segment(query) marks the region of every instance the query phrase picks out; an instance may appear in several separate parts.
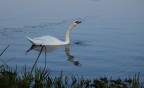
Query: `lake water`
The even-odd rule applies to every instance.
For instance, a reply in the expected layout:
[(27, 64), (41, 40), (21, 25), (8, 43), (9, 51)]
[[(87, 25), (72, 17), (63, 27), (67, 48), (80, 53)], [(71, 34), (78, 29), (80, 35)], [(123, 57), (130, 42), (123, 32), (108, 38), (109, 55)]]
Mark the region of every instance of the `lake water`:
[[(52, 76), (58, 74), (62, 71), (67, 75), (72, 74), (82, 76), (89, 78), (104, 76), (116, 78), (120, 77), (123, 78), (127, 77), (132, 76), (136, 73), (140, 72), (141, 80), (144, 80), (144, 17), (144, 0), (58, 0), (26, 0), (22, 1), (18, 0), (1, 0), (0, 3), (0, 52), (2, 52), (9, 44), (10, 46), (6, 51), (0, 58), (0, 64), (3, 64), (5, 62), (10, 66), (14, 67), (17, 65), (18, 69), (22, 70), (25, 65), (30, 69), (31, 69), (39, 53), (36, 47), (36, 50), (32, 50), (27, 53), (25, 52), (31, 47), (31, 43), (24, 36), (28, 36), (32, 38), (38, 37), (44, 35), (51, 35), (63, 40), (65, 36), (65, 32), (67, 28), (74, 20), (78, 19), (83, 22), (80, 24), (71, 31), (70, 36), (71, 41), (70, 46), (52, 47), (47, 48), (52, 50), (46, 53), (46, 64), (47, 68), (50, 68)], [(45, 54), (43, 51), (37, 63), (37, 67), (45, 67)]]

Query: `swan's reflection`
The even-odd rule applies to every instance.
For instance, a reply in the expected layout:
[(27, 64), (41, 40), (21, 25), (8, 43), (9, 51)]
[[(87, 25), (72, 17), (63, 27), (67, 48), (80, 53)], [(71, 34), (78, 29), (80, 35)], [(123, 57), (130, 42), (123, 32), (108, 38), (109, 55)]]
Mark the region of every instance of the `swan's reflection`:
[(43, 47), (42, 53), (43, 52), (51, 52), (59, 48), (59, 47), (63, 47), (59, 45), (51, 45), (43, 46), (37, 45), (33, 45), (25, 52), (27, 53), (31, 51), (32, 50), (34, 50), (40, 52), (42, 48)]
[[(34, 50), (40, 52), (41, 51), (46, 53), (47, 52), (51, 52), (61, 47), (62, 47), (62, 45), (49, 45), (45, 46), (32, 45), (26, 52), (27, 53), (31, 51), (32, 50)], [(74, 58), (75, 57), (71, 55), (70, 52), (70, 48), (69, 44), (65, 45), (63, 45), (64, 46), (65, 46), (65, 52), (68, 58), (68, 61), (72, 62), (74, 65), (79, 66), (81, 65), (78, 60), (77, 62)]]

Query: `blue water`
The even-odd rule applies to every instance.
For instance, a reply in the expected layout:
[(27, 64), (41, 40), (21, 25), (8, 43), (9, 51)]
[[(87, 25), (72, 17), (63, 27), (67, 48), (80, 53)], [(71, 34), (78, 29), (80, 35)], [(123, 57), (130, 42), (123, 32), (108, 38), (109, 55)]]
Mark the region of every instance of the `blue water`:
[[(54, 75), (58, 74), (62, 71), (67, 75), (72, 74), (82, 76), (89, 78), (104, 76), (116, 78), (120, 77), (123, 78), (127, 77), (132, 76), (136, 73), (140, 72), (141, 80), (144, 80), (144, 43), (144, 4), (144, 0), (73, 0), (69, 1), (65, 0), (36, 0), (32, 0), (18, 1), (20, 0), (6, 1), (8, 0), (3, 1), (1, 0), (0, 3), (0, 53), (4, 50), (7, 45), (11, 45), (6, 51), (0, 58), (0, 64), (6, 63), (8, 65), (13, 67), (17, 66), (19, 70), (22, 70), (25, 65), (30, 69), (31, 69), (39, 53), (38, 51), (32, 50), (26, 54), (26, 51), (31, 47), (31, 43), (23, 36), (28, 36), (32, 38), (38, 37), (44, 35), (51, 35), (63, 40), (65, 36), (65, 31), (70, 24), (77, 18), (83, 22), (76, 27), (75, 27), (70, 34), (71, 42), (70, 47), (69, 45), (70, 51), (65, 53), (65, 46), (59, 47), (52, 51), (46, 53), (46, 66), (51, 69), (51, 74)], [(36, 65), (43, 68), (45, 64), (45, 53), (42, 53)], [(71, 60), (68, 57), (68, 55), (74, 56)], [(79, 62), (79, 66), (77, 66), (75, 62)]]

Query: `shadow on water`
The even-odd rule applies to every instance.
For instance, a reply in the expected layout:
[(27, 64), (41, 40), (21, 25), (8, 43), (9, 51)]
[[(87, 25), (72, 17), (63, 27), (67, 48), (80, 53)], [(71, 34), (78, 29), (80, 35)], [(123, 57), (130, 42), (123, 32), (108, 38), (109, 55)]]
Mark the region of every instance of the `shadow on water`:
[[(42, 52), (45, 53), (45, 68), (46, 66), (46, 54), (47, 52), (51, 52), (61, 47), (62, 47), (62, 45), (47, 45), (43, 46), (36, 45), (32, 45), (26, 52), (26, 54), (32, 50), (38, 51), (39, 53), (39, 54), (32, 68), (31, 73), (33, 70), (33, 69), (35, 66)], [(64, 46), (65, 46), (65, 51), (66, 55), (68, 58), (67, 62), (68, 61), (72, 63), (76, 66), (81, 66), (81, 65), (78, 60), (77, 62), (74, 58), (75, 57), (71, 55), (70, 52), (70, 48), (69, 44), (65, 45), (63, 45)]]

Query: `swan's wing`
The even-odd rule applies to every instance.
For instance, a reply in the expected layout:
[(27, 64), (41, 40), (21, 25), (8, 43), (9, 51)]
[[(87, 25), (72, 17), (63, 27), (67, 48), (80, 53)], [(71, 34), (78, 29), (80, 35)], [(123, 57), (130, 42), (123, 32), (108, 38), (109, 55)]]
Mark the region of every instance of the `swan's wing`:
[(34, 40), (41, 41), (42, 43), (42, 45), (59, 45), (63, 44), (63, 41), (59, 40), (59, 39), (52, 36), (44, 36), (40, 37), (34, 38)]
[(49, 35), (45, 36), (39, 37), (32, 39), (28, 37), (26, 37), (32, 44), (37, 45), (62, 45), (66, 43), (52, 36), (47, 36)]
[(26, 36), (25, 37), (34, 45), (42, 45), (44, 43), (40, 40), (38, 40), (30, 38)]

